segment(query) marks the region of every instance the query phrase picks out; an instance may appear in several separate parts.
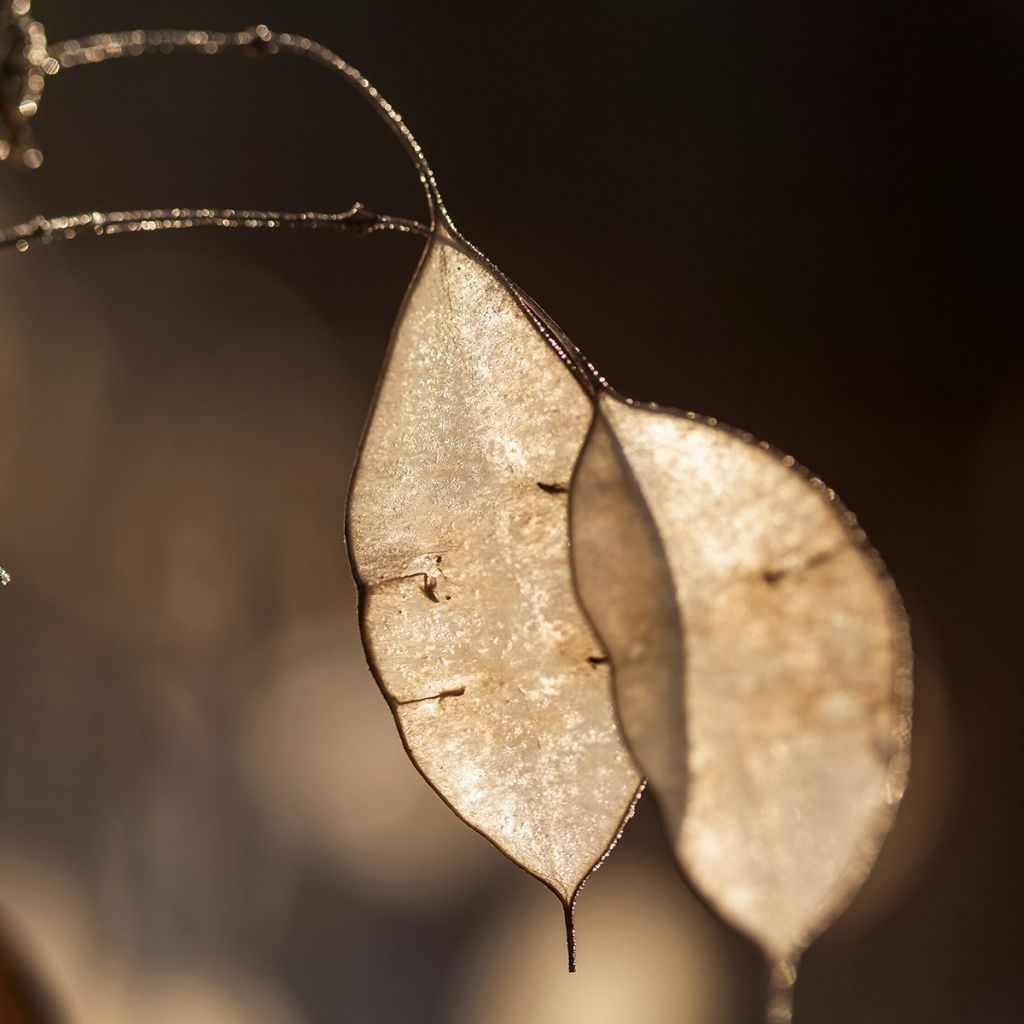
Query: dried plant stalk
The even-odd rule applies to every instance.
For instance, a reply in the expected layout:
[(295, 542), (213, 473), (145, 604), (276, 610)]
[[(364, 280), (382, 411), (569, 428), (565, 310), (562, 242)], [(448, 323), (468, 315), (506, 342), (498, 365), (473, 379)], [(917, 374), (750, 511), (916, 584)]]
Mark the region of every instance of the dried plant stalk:
[[(427, 235), (427, 248), (402, 309), (351, 488), (347, 533), (368, 657), (415, 764), (456, 813), (553, 890), (565, 905), (573, 967), (572, 907), (582, 883), (615, 842), (635, 802), (640, 779), (615, 724), (607, 650), (614, 666), (616, 708), (631, 748), (651, 780), (679, 862), (725, 918), (761, 942), (773, 966), (769, 1019), (788, 1021), (797, 960), (805, 945), (851, 897), (868, 869), (903, 790), (909, 761), (910, 646), (899, 596), (855, 522), (825, 486), (775, 454), (709, 420), (619, 401), (597, 376), (535, 306), (455, 231), (424, 153), (400, 115), (356, 69), (315, 41), (258, 26), (236, 33), (172, 30), (107, 34), (49, 45), (26, 0), (2, 11), (8, 88), (1, 98), (0, 155), (31, 169), (43, 160), (28, 130), (46, 75), (111, 59), (180, 52), (298, 55), (335, 71), (358, 90), (394, 132), (417, 169), (431, 211), (430, 225), (353, 208), (338, 215), (173, 209), (35, 220), (0, 234), (0, 247), (66, 238), (83, 228), (102, 234), (196, 227), (331, 227), (362, 235), (383, 230)], [(572, 474), (572, 557), (567, 504)], [(577, 592), (605, 647), (586, 620)]]

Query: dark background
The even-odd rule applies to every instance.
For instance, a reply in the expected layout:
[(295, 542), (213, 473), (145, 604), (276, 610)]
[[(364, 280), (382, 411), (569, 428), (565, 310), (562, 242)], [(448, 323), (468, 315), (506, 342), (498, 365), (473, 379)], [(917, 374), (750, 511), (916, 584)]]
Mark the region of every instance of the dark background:
[[(16, 942), (69, 1017), (92, 1022), (167, 1000), (166, 1020), (300, 1022), (713, 1021), (757, 1021), (763, 973), (754, 949), (709, 918), (673, 876), (649, 802), (580, 902), (580, 975), (562, 978), (557, 905), (446, 812), (407, 764), (353, 644), (354, 595), (339, 537), (347, 475), (392, 321), (420, 249), (413, 238), (212, 231), (74, 243), (0, 258), (0, 558), (15, 579), (0, 595), (0, 891)], [(133, 27), (241, 28), (259, 21), (323, 41), (364, 71), (400, 109), (427, 150), (458, 228), (543, 305), (622, 393), (707, 413), (771, 441), (825, 478), (857, 513), (907, 598), (919, 661), (915, 761), (907, 802), (875, 875), (847, 914), (806, 954), (797, 996), (797, 1024), (1008, 1024), (1024, 1019), (1021, 955), (1021, 547), (1024, 11), (1017, 3), (681, 4), (669, 15), (651, 5), (190, 2), (37, 3), (51, 38)], [(398, 144), (357, 95), (323, 69), (294, 60), (181, 55), (71, 70), (50, 82), (34, 125), (47, 162), (31, 177), (0, 168), (0, 210), (9, 224), (33, 215), (177, 205), (342, 210), (358, 199), (374, 210), (425, 218), (417, 181)], [(378, 830), (352, 855), (350, 837), (371, 819)], [(296, 749), (322, 751), (316, 784)], [(364, 737), (388, 744), (386, 771)], [(420, 828), (439, 838), (429, 859)]]

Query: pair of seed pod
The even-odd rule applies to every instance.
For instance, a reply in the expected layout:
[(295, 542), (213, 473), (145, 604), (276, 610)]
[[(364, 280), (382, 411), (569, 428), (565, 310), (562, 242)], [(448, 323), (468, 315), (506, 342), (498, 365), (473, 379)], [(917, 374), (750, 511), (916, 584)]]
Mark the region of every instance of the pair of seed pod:
[(909, 765), (911, 651), (907, 624), (897, 590), (855, 520), (824, 483), (769, 446), (706, 417), (634, 402), (617, 394), (540, 307), (455, 230), (424, 161), (421, 166), (433, 214), (427, 245), (400, 312), (352, 481), (346, 528), (368, 661), (391, 707), (409, 755), (430, 784), (460, 817), (555, 892), (565, 906), (573, 968), (572, 908), (585, 880), (616, 843), (646, 778), (680, 868), (725, 919), (760, 943), (774, 968), (774, 1019), (786, 1019), (799, 953), (848, 900), (866, 875), (902, 794)]

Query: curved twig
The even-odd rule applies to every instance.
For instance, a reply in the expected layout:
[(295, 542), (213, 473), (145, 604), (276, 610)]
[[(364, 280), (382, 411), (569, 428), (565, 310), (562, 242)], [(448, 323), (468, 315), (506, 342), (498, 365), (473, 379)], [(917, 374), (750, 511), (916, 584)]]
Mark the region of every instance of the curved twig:
[(399, 139), (417, 170), (426, 194), (432, 222), (439, 216), (452, 226), (432, 170), (422, 148), (400, 114), (358, 70), (322, 44), (301, 35), (273, 32), (263, 24), (237, 32), (168, 29), (160, 30), (138, 30), (116, 33), (106, 33), (54, 43), (47, 48), (53, 62), (47, 68), (48, 73), (55, 74), (60, 70), (122, 58), (168, 54), (184, 51), (213, 55), (229, 52), (240, 52), (251, 55), (271, 55), (279, 53), (305, 58), (342, 74), (378, 112)]

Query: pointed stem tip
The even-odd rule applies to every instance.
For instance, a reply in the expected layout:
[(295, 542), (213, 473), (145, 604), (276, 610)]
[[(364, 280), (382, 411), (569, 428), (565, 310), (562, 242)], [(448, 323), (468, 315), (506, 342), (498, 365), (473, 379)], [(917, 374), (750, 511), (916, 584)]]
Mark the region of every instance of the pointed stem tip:
[(577, 960), (576, 943), (574, 923), (574, 908), (575, 900), (563, 904), (566, 933), (568, 964), (568, 971), (575, 974), (577, 967)]

